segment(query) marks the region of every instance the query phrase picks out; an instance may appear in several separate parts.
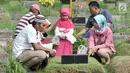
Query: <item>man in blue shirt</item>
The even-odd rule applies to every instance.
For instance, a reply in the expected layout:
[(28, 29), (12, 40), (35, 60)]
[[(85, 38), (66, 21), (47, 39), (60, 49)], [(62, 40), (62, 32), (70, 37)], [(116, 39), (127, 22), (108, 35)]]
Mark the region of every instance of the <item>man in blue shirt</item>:
[(111, 29), (113, 32), (112, 18), (112, 16), (108, 10), (105, 10), (101, 9), (97, 1), (91, 1), (89, 4), (89, 8), (91, 15), (88, 19), (87, 24), (86, 24), (84, 29), (83, 29), (77, 34), (80, 35), (84, 34), (84, 38), (89, 38), (90, 34), (89, 29), (92, 28), (93, 24), (92, 25), (93, 20), (93, 17), (99, 14), (101, 14), (105, 16), (107, 21), (107, 24)]
[[(90, 34), (89, 30), (93, 27), (94, 17), (99, 14), (100, 14), (104, 15), (107, 21), (107, 24), (111, 29), (113, 32), (112, 18), (112, 16), (108, 10), (105, 10), (101, 9), (97, 1), (92, 1), (88, 4), (89, 6), (89, 8), (91, 15), (88, 19), (87, 24), (86, 24), (84, 29), (81, 30), (78, 34), (78, 35), (82, 35), (83, 34), (84, 39), (87, 40), (89, 38)], [(92, 56), (94, 57), (100, 62), (102, 62), (99, 56), (95, 54), (95, 55)]]

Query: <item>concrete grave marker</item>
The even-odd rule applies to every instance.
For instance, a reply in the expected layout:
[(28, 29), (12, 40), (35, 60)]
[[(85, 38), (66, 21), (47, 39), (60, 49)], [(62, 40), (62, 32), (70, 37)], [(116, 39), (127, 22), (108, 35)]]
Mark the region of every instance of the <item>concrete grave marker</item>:
[(38, 4), (38, 1), (23, 1), (23, 5), (29, 7), (33, 4)]

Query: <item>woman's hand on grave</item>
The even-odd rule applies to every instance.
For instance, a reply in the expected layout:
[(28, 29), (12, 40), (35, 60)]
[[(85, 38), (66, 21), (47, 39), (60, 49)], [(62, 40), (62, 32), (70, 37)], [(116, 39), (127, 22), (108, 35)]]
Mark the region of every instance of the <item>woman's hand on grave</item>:
[(94, 55), (94, 53), (95, 53), (93, 49), (89, 49), (88, 54), (88, 56)]

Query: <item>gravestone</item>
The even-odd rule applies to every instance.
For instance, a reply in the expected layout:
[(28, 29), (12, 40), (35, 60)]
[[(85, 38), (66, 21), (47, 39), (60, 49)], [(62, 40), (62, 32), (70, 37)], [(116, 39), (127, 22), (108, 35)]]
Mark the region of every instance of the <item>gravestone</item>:
[(12, 38), (13, 32), (12, 30), (0, 30), (0, 38)]
[(122, 35), (126, 35), (130, 36), (130, 33), (128, 32), (123, 32), (119, 34)]
[(25, 14), (12, 14), (12, 20), (20, 20), (20, 18)]
[(126, 28), (130, 27), (130, 24), (114, 24), (114, 28), (116, 29), (116, 28), (120, 29), (121, 28)]
[(0, 38), (0, 47), (6, 47), (7, 45), (7, 40), (4, 38)]
[(114, 40), (119, 39), (127, 39), (129, 35), (126, 35), (114, 34), (113, 37)]
[(73, 3), (72, 7), (73, 5), (72, 9), (73, 7), (73, 12), (74, 16), (82, 16), (87, 17), (85, 16), (89, 15), (90, 12), (89, 11), (86, 7), (86, 2), (85, 1), (83, 2), (73, 2)]
[(58, 16), (48, 16), (47, 19), (53, 24), (55, 24), (58, 20), (60, 17)]
[(112, 3), (116, 4), (116, 0), (104, 0), (104, 3)]
[(51, 27), (49, 27), (48, 31), (50, 31), (55, 25), (59, 18), (59, 16), (48, 16), (47, 18), (51, 23)]
[(121, 15), (112, 15), (113, 21), (120, 21), (121, 19)]
[(13, 31), (11, 30), (0, 30), (0, 47), (6, 47), (7, 45), (8, 39), (12, 39), (13, 33)]
[(23, 1), (23, 5), (29, 7), (33, 4), (38, 4), (38, 1)]

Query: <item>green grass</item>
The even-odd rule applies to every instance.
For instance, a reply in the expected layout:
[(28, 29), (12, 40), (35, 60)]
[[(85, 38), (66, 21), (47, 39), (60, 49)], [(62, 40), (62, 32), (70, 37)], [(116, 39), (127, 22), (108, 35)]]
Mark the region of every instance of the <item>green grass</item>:
[(6, 73), (27, 73), (25, 69), (21, 66), (21, 64), (17, 61), (16, 60), (14, 57), (10, 56), (9, 59), (10, 60), (6, 62), (2, 62), (0, 65), (1, 67), (5, 69)]
[(51, 59), (50, 58), (48, 66), (42, 71), (37, 72), (40, 73), (75, 73), (80, 71), (84, 71), (88, 73), (95, 72), (97, 72), (106, 73), (104, 67), (100, 64), (93, 58), (89, 58), (89, 63), (87, 64), (61, 64), (61, 58), (60, 57), (56, 57)]
[(116, 40), (115, 39), (115, 43), (114, 41), (117, 52), (116, 55), (121, 56), (130, 56), (130, 50), (129, 47), (130, 49), (130, 44), (128, 43), (130, 40), (130, 39), (124, 39), (126, 40), (122, 39), (118, 40), (120, 39)]
[(13, 20), (11, 20), (11, 17), (9, 13), (3, 13), (2, 15), (1, 13), (0, 20), (0, 29), (13, 30), (15, 29), (15, 24), (16, 26), (17, 21)]
[(129, 73), (130, 71), (130, 67), (129, 69), (130, 64), (129, 59), (130, 61), (130, 56), (115, 56), (111, 61), (110, 65), (107, 67), (108, 72), (111, 73)]

